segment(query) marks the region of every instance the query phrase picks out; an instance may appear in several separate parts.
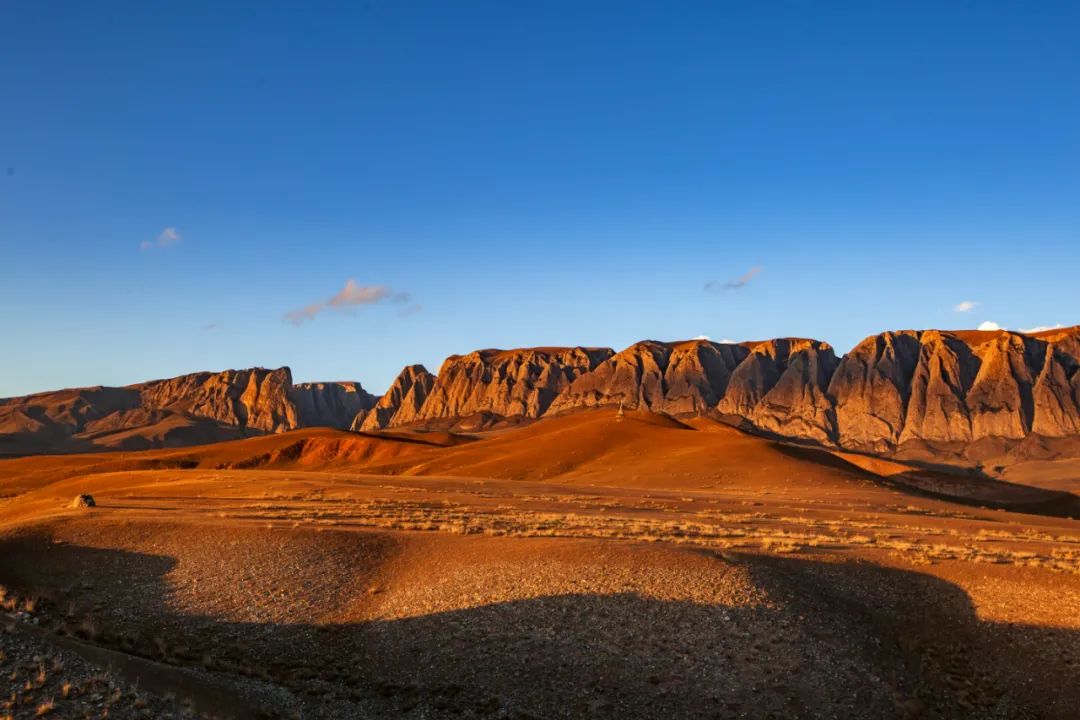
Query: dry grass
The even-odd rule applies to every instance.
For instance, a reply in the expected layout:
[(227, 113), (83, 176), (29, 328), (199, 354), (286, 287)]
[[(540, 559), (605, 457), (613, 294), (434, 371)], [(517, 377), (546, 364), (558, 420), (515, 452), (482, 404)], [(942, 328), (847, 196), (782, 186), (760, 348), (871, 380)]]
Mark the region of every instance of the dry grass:
[[(322, 501), (318, 504), (255, 503), (216, 513), (231, 518), (285, 523), (293, 528), (308, 524), (318, 529), (333, 527), (361, 527), (468, 535), (585, 538), (609, 538), (645, 542), (665, 542), (786, 554), (814, 547), (823, 551), (867, 548), (893, 551), (892, 555), (918, 566), (948, 560), (1041, 567), (1060, 572), (1080, 574), (1080, 550), (1069, 549), (1076, 536), (1056, 536), (1029, 528), (964, 530), (893, 522), (889, 514), (827, 519), (755, 512), (735, 513), (711, 509), (688, 511), (654, 500), (629, 506), (598, 502), (599, 496), (527, 496), (523, 499), (556, 500), (573, 511), (530, 510), (509, 503), (479, 507), (444, 500), (417, 501), (387, 498)], [(653, 516), (659, 509), (666, 518), (638, 516), (643, 504)], [(933, 517), (930, 513), (908, 511), (899, 515)], [(948, 539), (952, 542), (936, 542), (934, 538)]]

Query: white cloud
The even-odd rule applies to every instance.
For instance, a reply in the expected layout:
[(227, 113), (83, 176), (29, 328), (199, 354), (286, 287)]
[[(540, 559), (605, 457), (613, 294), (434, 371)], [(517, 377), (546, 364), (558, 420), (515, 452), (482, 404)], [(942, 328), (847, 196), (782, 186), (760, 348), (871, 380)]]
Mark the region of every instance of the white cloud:
[(182, 237), (178, 230), (174, 227), (167, 227), (158, 234), (154, 240), (145, 240), (140, 243), (140, 250), (145, 251), (157, 248), (165, 248), (180, 242)]
[(983, 321), (977, 328), (977, 330), (984, 331), (998, 331), (1004, 329), (998, 323), (991, 321)]
[(970, 312), (977, 307), (980, 303), (970, 300), (966, 300), (961, 302), (954, 307), (954, 311), (960, 313), (966, 313)]
[(404, 302), (409, 300), (409, 294), (392, 292), (386, 285), (377, 285), (365, 286), (358, 284), (354, 279), (348, 279), (343, 288), (325, 301), (313, 303), (301, 308), (287, 312), (284, 316), (285, 321), (298, 326), (305, 322), (313, 320), (326, 309), (335, 309), (340, 310), (357, 306), (377, 304), (385, 300), (391, 300), (397, 302)]
[(1065, 327), (1059, 323), (1052, 326), (1038, 326), (1031, 328), (1021, 328), (1019, 331), (1026, 334), (1032, 334), (1054, 330), (1061, 329)]
[(699, 340), (710, 341), (710, 337), (706, 335), (700, 335), (692, 338), (692, 340)]

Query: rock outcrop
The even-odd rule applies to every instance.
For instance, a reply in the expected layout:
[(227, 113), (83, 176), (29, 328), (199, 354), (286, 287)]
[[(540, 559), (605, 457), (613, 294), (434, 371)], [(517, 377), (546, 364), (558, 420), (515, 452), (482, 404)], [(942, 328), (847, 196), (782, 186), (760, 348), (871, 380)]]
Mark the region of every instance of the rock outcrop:
[(251, 435), (281, 432), (315, 424), (348, 429), (359, 413), (374, 405), (376, 400), (356, 383), (322, 383), (293, 385), (290, 368), (256, 369), (203, 372), (118, 388), (110, 387), (79, 388), (0, 400), (0, 453), (9, 454), (170, 447), (234, 439)]
[(727, 391), (716, 407), (720, 413), (740, 416), (756, 429), (778, 435), (829, 443), (835, 438), (835, 415), (832, 401), (826, 390), (838, 364), (834, 351), (827, 343), (807, 339), (785, 338), (752, 344), (748, 357), (735, 369)]
[(369, 393), (357, 382), (320, 382), (294, 384), (288, 394), (296, 407), (298, 424), (302, 427), (324, 426), (339, 429), (349, 429), (362, 422), (369, 411), (379, 402), (379, 398)]
[(513, 350), (480, 350), (461, 356), (451, 356), (445, 361), (429, 394), (414, 421), (427, 421), (466, 417), (483, 413), (506, 418), (535, 418), (545, 413), (554, 399), (579, 376), (589, 372), (611, 355), (611, 349), (575, 348), (532, 348)]
[(971, 443), (986, 439), (1017, 441), (1033, 435), (1063, 437), (1080, 433), (1080, 380), (1076, 374), (1080, 363), (1080, 332), (1076, 329), (1031, 335), (1004, 331), (982, 332), (909, 331), (879, 334), (864, 341), (842, 360), (828, 388), (836, 407), (837, 441), (847, 448), (884, 453), (908, 443)]
[(550, 414), (562, 413), (578, 409), (620, 404), (627, 408), (642, 408), (675, 415), (698, 414), (712, 410), (726, 391), (733, 373), (749, 352), (745, 347), (701, 340), (670, 343), (647, 341), (640, 342), (612, 356), (589, 373), (578, 376), (551, 405)]
[(590, 408), (620, 405), (680, 416), (709, 414), (772, 435), (880, 454), (954, 453), (978, 446), (986, 458), (1019, 444), (1080, 444), (1080, 326), (1031, 334), (996, 331), (895, 331), (868, 337), (840, 360), (826, 343), (797, 337), (734, 344), (695, 340), (671, 343), (643, 340), (617, 353), (605, 348), (537, 348), (479, 351), (446, 359), (437, 378), (419, 365), (406, 366), (385, 395), (376, 399), (355, 382), (293, 384), (289, 368), (200, 373), (119, 388), (94, 387), (0, 400), (0, 454), (183, 445), (319, 425), (368, 431), (407, 425), (447, 426), (478, 429)]
[(888, 332), (865, 339), (841, 360), (830, 382), (828, 394), (835, 399), (836, 434), (841, 442), (849, 447), (875, 452), (886, 451), (897, 443), (903, 430), (911, 391), (911, 381), (920, 357), (919, 333), (910, 331)]
[(590, 373), (580, 376), (553, 402), (549, 413), (563, 413), (577, 409), (620, 404), (627, 408), (642, 408), (674, 415), (697, 415), (715, 412), (740, 419), (762, 431), (828, 441), (833, 430), (832, 405), (824, 391), (838, 361), (829, 345), (812, 340), (782, 339), (755, 343), (724, 344), (703, 340), (668, 343), (644, 340), (614, 355)]
[(299, 419), (295, 405), (289, 399), (288, 392), (292, 385), (290, 368), (267, 369), (256, 368), (248, 370), (228, 370), (216, 373), (204, 372), (129, 386), (139, 394), (139, 406), (145, 410), (168, 410), (214, 420), (224, 424), (254, 431), (279, 432), (299, 427)]
[(421, 364), (406, 366), (397, 377), (391, 387), (363, 418), (358, 417), (351, 429), (369, 431), (416, 422), (422, 407), (436, 382), (436, 376), (432, 374)]
[(1032, 391), (1032, 403), (1034, 407), (1032, 430), (1035, 434), (1046, 437), (1064, 437), (1080, 435), (1080, 328), (1044, 333), (1039, 337), (1048, 344), (1042, 369), (1038, 372)]

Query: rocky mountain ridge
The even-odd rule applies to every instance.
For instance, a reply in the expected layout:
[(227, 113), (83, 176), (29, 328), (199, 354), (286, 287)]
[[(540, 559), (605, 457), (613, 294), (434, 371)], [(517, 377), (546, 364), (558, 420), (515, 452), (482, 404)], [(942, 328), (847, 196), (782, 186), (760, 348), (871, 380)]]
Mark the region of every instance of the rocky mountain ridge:
[(293, 384), (289, 367), (274, 369), (259, 368), (196, 373), (123, 387), (76, 388), (0, 400), (0, 454), (143, 449), (153, 447), (171, 447), (234, 439), (251, 435), (281, 432), (317, 424), (346, 429), (378, 401), (355, 382)]
[(1080, 448), (1080, 326), (1032, 334), (1003, 331), (891, 331), (868, 337), (840, 359), (827, 343), (801, 337), (737, 343), (717, 343), (702, 339), (677, 342), (641, 341), (617, 353), (608, 348), (550, 347), (480, 351), (448, 357), (436, 377), (420, 365), (407, 366), (384, 395), (376, 398), (355, 382), (294, 384), (288, 368), (199, 373), (120, 388), (85, 388), (0, 400), (0, 453), (51, 452), (183, 445), (319, 425), (366, 432), (405, 426), (479, 429), (603, 406), (646, 409), (675, 416), (711, 415), (760, 433), (874, 454), (939, 453), (1076, 439)]
[(865, 452), (890, 455), (905, 447), (945, 448), (989, 441), (1014, 443), (1035, 438), (1063, 438), (1080, 436), (1080, 326), (1032, 334), (1003, 331), (895, 331), (869, 337), (840, 359), (827, 343), (803, 338), (784, 338), (754, 342), (716, 343), (703, 339), (678, 342), (641, 341), (617, 353), (606, 349), (556, 348), (481, 351), (448, 359), (420, 410), (407, 420), (389, 422), (387, 426), (429, 423), (484, 413), (497, 417), (528, 419), (605, 406), (647, 409), (676, 416), (715, 415), (752, 431)]

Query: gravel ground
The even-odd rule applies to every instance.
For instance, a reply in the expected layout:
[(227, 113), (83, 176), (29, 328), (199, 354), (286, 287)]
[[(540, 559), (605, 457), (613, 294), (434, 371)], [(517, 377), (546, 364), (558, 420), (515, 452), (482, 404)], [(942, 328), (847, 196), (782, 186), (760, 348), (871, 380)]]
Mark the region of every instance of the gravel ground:
[[(35, 600), (29, 618), (54, 637), (71, 638), (164, 668), (152, 678), (163, 687), (178, 682), (172, 671), (195, 673), (214, 682), (186, 686), (202, 710), (224, 717), (776, 718), (1071, 718), (1080, 696), (1071, 682), (1080, 661), (1080, 629), (1067, 621), (1077, 599), (1076, 577), (1037, 569), (946, 562), (925, 573), (888, 565), (887, 554), (870, 562), (849, 556), (766, 556), (655, 543), (272, 527), (250, 523), (110, 522), (92, 517), (12, 532), (0, 541), (0, 577)], [(231, 688), (237, 707), (215, 707), (211, 689)], [(160, 708), (149, 698), (153, 718), (182, 709)]]
[(190, 702), (147, 692), (107, 668), (88, 661), (78, 653), (60, 648), (48, 639), (39, 637), (9, 621), (0, 635), (0, 674), (6, 687), (0, 706), (0, 718), (111, 718), (130, 719), (169, 718), (196, 718), (200, 715)]

